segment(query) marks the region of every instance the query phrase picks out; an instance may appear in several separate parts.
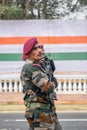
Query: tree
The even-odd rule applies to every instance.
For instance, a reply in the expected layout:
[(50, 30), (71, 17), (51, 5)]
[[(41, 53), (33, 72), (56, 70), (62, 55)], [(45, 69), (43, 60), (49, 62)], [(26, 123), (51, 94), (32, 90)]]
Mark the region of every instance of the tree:
[(87, 0), (79, 0), (82, 5), (86, 5), (85, 4), (87, 5)]
[(46, 14), (47, 6), (47, 0), (45, 0), (43, 1), (42, 14), (42, 18), (45, 19), (46, 19), (46, 16), (47, 12)]
[(70, 15), (70, 14), (75, 12), (79, 10), (79, 8), (85, 4), (87, 4), (87, 0), (0, 0), (1, 6), (3, 5), (7, 7), (7, 6), (10, 7), (14, 8), (15, 11), (15, 8), (19, 8), (22, 9), (22, 13), (26, 14), (22, 16), (24, 16), (23, 19), (63, 19), (65, 17)]

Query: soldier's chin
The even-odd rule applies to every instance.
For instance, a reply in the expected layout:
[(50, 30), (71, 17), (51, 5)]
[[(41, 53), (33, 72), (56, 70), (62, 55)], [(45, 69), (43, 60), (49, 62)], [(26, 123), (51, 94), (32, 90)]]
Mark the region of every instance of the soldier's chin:
[(33, 60), (39, 61), (40, 59), (41, 61), (41, 57), (38, 56), (38, 57)]
[(38, 56), (38, 59), (41, 60), (42, 58), (42, 56)]

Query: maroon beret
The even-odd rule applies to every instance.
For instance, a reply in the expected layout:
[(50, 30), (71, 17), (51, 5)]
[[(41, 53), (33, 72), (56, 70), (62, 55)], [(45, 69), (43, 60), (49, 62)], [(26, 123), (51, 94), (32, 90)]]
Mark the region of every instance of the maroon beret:
[(25, 42), (23, 49), (23, 60), (26, 60), (28, 58), (28, 54), (32, 51), (33, 47), (37, 44), (35, 43), (39, 43), (38, 42), (36, 38), (33, 38), (29, 39), (29, 40)]

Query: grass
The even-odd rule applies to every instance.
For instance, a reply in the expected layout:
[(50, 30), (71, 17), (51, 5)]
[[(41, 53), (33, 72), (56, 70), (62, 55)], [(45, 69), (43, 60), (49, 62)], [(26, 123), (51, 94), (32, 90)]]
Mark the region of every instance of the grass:
[(7, 104), (0, 104), (0, 111), (24, 111), (25, 110), (25, 106), (21, 104), (9, 104), (5, 103)]
[[(56, 110), (59, 111), (87, 111), (87, 104), (56, 104)], [(19, 112), (24, 111), (25, 111), (25, 106), (22, 104), (10, 104), (6, 103), (4, 104), (0, 104), (0, 111), (21, 111)]]
[(87, 111), (87, 104), (57, 104), (56, 106), (56, 110), (59, 111)]

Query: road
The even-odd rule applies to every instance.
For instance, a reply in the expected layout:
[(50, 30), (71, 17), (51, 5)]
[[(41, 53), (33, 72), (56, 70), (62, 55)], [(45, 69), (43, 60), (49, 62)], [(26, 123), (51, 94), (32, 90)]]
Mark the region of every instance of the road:
[[(87, 112), (59, 112), (58, 114), (57, 112), (59, 119), (59, 120), (63, 128), (63, 130), (87, 130)], [(24, 116), (24, 113), (0, 113), (0, 130), (28, 130), (28, 124)]]

